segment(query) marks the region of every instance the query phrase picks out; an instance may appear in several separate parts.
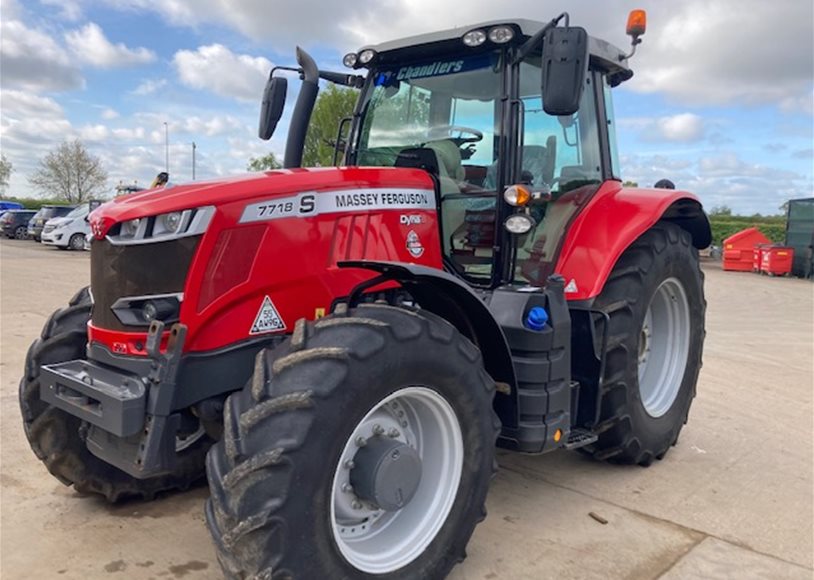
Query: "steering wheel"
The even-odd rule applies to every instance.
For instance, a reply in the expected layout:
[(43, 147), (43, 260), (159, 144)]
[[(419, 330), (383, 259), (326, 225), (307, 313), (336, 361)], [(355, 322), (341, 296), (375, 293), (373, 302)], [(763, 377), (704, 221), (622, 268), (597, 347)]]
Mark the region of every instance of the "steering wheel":
[[(466, 143), (475, 143), (483, 140), (483, 133), (476, 129), (468, 127), (455, 125), (442, 125), (431, 128), (428, 133), (428, 141), (432, 141), (444, 139), (448, 139), (452, 141), (459, 147)], [(451, 137), (456, 132), (460, 134), (467, 133), (472, 137), (464, 137), (461, 135), (457, 137)]]

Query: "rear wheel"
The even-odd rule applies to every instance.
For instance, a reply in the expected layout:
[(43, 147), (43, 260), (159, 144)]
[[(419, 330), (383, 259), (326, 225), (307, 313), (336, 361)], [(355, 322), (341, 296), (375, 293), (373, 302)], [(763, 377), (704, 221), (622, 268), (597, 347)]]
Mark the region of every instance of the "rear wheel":
[(494, 467), (494, 446), (500, 424), (491, 407), (495, 384), (482, 368), (479, 351), (446, 322), (432, 315), (372, 304), (312, 323), (299, 322), (290, 341), (275, 349), (258, 354), (253, 378), (242, 392), (232, 395), (227, 402), (223, 440), (211, 449), (206, 465), (212, 494), (205, 512), (223, 570), (230, 579), (261, 578), (443, 578), (465, 555), (464, 549), (476, 525), (485, 515), (484, 502)]
[(20, 226), (15, 229), (14, 234), (14, 238), (18, 240), (23, 240), (27, 239), (28, 235), (27, 234), (27, 228), (24, 226)]
[(703, 274), (688, 232), (670, 223), (659, 222), (630, 246), (620, 258), (595, 306), (609, 313), (608, 343), (602, 387), (600, 422), (596, 429), (600, 440), (586, 450), (601, 459), (647, 466), (655, 459), (661, 459), (678, 438), (680, 430), (687, 420), (700, 369), (704, 334), (705, 303), (703, 289)]
[(85, 236), (82, 233), (72, 234), (68, 244), (69, 249), (76, 251), (79, 251), (84, 249)]
[(100, 494), (112, 502), (127, 498), (152, 499), (158, 492), (175, 489), (184, 489), (203, 478), (205, 455), (212, 441), (207, 437), (187, 438), (179, 448), (176, 473), (143, 480), (136, 479), (96, 457), (87, 449), (84, 439), (88, 427), (80, 419), (42, 401), (40, 397), (40, 365), (84, 358), (87, 339), (87, 323), (90, 317), (91, 301), (87, 287), (77, 293), (66, 308), (56, 311), (47, 321), (40, 337), (30, 347), (26, 357), (25, 374), (20, 383), (19, 397), (25, 432), (33, 451), (46, 466), (50, 473), (66, 485), (73, 485), (78, 492)]

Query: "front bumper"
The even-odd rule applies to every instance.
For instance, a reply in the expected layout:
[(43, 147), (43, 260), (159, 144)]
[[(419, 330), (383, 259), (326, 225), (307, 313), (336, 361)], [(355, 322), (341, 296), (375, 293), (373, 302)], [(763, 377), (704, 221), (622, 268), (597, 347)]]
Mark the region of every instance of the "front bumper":
[(67, 245), (67, 241), (62, 233), (58, 230), (54, 230), (47, 232), (43, 231), (40, 237), (41, 243), (48, 245), (63, 246)]
[(181, 425), (181, 415), (173, 412), (176, 381), (186, 329), (183, 325), (177, 324), (172, 328), (165, 352), (161, 353), (160, 346), (164, 333), (164, 323), (154, 322), (147, 337), (148, 359), (124, 362), (123, 358), (104, 351), (95, 352), (90, 348), (94, 360), (75, 360), (41, 367), (40, 395), (42, 400), (80, 419), (89, 425), (86, 442), (89, 451), (101, 459), (134, 477), (143, 479), (173, 472), (176, 464), (176, 438)]

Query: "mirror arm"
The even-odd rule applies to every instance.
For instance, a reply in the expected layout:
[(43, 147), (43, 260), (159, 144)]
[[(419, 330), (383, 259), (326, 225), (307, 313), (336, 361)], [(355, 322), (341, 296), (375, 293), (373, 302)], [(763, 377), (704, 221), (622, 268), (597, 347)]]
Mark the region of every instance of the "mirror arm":
[(570, 25), (570, 17), (567, 12), (563, 12), (548, 23), (521, 46), (511, 64), (516, 64), (525, 59), (528, 54), (538, 46), (545, 35), (551, 28), (554, 28), (564, 17), (566, 27)]
[(365, 77), (361, 75), (357, 75), (319, 70), (319, 77), (324, 80), (337, 84), (353, 88), (361, 88), (365, 82)]

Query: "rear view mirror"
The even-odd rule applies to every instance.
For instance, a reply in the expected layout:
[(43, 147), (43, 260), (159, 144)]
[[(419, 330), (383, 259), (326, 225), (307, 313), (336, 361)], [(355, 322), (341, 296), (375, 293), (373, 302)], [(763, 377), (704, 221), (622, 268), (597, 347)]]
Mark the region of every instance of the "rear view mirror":
[(543, 109), (548, 115), (569, 116), (578, 111), (588, 64), (588, 35), (583, 27), (567, 27), (565, 28), (554, 28), (548, 31), (543, 40), (542, 65), (542, 91)]
[(271, 76), (268, 81), (265, 87), (261, 109), (259, 129), (259, 137), (265, 141), (271, 138), (282, 115), (285, 103), (287, 91), (287, 79), (284, 77), (275, 77)]

